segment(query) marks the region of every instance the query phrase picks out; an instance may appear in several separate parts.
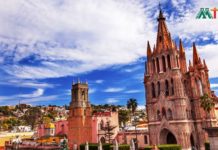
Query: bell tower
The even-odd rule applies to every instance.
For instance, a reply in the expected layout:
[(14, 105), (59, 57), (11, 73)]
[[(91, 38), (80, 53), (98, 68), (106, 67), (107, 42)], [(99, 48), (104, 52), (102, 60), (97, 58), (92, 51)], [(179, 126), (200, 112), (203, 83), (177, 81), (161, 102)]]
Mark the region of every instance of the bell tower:
[(79, 148), (79, 145), (88, 141), (89, 142), (93, 141), (92, 140), (92, 125), (91, 106), (88, 97), (88, 83), (82, 83), (78, 82), (78, 83), (72, 85), (71, 94), (70, 110), (69, 113), (68, 121), (69, 135), (68, 133), (69, 145), (70, 149), (72, 149), (74, 144), (76, 144)]

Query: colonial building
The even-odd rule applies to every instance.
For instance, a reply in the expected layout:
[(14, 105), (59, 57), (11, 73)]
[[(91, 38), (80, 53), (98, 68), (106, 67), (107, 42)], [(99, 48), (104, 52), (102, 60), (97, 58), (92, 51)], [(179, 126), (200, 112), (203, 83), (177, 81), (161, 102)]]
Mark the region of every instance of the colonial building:
[[(93, 137), (93, 141), (94, 143), (98, 143), (100, 140), (103, 143), (113, 142), (112, 141), (117, 135), (119, 131), (119, 124), (118, 115), (118, 111), (107, 111), (103, 112), (98, 112), (94, 113), (92, 118), (93, 124), (92, 133)], [(106, 136), (105, 128), (105, 126), (107, 130), (108, 125), (107, 127), (108, 124), (110, 127), (114, 127), (114, 129), (110, 131), (112, 133), (110, 137), (108, 136)]]
[(200, 106), (200, 97), (206, 93), (210, 96), (212, 96), (212, 94), (209, 81), (208, 70), (205, 60), (203, 60), (199, 57), (195, 43), (193, 43), (193, 60), (189, 62), (188, 69), (186, 63), (186, 56), (182, 41), (180, 40), (178, 48), (174, 41), (171, 38), (170, 32), (168, 31), (162, 11), (160, 10), (158, 21), (158, 29), (156, 43), (152, 52), (149, 41), (147, 45), (147, 55), (146, 70), (144, 78), (144, 83), (146, 91), (146, 104), (148, 117), (149, 127), (150, 144), (165, 144), (176, 143), (182, 145), (183, 150), (190, 150), (192, 146), (200, 150), (204, 149), (204, 143), (207, 139), (207, 135), (203, 128), (209, 125), (215, 125), (216, 123), (215, 117), (213, 108), (209, 115)]
[(68, 120), (68, 138), (69, 142), (68, 142), (70, 149), (72, 149), (75, 143), (78, 146), (83, 143), (92, 141), (92, 117), (91, 106), (88, 99), (88, 84), (86, 83), (78, 83), (72, 85), (72, 91), (71, 89), (72, 96), (70, 106), (70, 110)]

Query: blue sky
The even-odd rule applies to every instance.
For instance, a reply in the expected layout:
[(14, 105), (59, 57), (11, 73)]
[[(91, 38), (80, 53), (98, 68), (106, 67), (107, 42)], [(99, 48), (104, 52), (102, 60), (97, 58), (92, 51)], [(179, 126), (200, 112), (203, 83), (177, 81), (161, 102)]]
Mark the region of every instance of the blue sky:
[[(17, 104), (19, 100), (23, 103), (29, 103), (35, 105), (41, 104), (42, 105), (55, 104), (60, 105), (69, 104), (70, 100), (70, 90), (72, 82), (79, 79), (84, 82), (88, 81), (90, 89), (90, 99), (92, 103), (97, 104), (106, 104), (105, 103), (125, 105), (128, 98), (136, 98), (140, 106), (145, 105), (145, 93), (143, 84), (144, 62), (146, 59), (146, 44), (148, 39), (153, 46), (155, 44), (157, 25), (158, 7), (159, 1), (151, 0), (124, 0), (120, 1), (114, 0), (81, 0), (77, 1), (65, 0), (53, 0), (41, 1), (20, 0), (18, 1), (8, 0), (0, 3), (0, 105), (12, 105)], [(206, 59), (210, 72), (211, 87), (218, 95), (218, 62), (217, 58), (218, 54), (218, 19), (204, 20), (197, 20), (195, 18), (200, 8), (205, 7), (211, 8), (218, 7), (218, 2), (199, 0), (161, 0), (161, 6), (166, 17), (167, 24), (168, 28), (176, 42), (181, 38), (184, 42), (187, 58), (191, 60), (192, 54), (192, 42), (196, 42), (198, 50), (202, 58)]]

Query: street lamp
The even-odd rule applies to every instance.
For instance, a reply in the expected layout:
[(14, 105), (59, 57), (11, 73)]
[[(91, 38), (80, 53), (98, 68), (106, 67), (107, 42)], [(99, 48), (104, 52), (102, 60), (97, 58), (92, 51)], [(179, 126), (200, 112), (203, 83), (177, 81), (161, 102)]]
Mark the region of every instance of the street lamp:
[(137, 118), (138, 117), (134, 116), (134, 120), (135, 132), (136, 136), (135, 134), (135, 140), (136, 138), (135, 143), (135, 149), (138, 150), (138, 143), (137, 130)]

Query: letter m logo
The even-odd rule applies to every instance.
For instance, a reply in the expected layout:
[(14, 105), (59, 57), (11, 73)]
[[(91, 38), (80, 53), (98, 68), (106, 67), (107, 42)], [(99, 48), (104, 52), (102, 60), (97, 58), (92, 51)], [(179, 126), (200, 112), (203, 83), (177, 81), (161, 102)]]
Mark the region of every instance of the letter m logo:
[(199, 12), (196, 17), (196, 19), (208, 19), (206, 18), (210, 19), (213, 19), (211, 12), (210, 13), (209, 8), (201, 8)]

